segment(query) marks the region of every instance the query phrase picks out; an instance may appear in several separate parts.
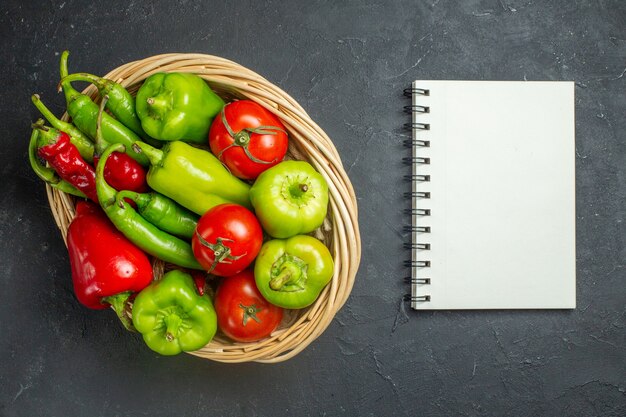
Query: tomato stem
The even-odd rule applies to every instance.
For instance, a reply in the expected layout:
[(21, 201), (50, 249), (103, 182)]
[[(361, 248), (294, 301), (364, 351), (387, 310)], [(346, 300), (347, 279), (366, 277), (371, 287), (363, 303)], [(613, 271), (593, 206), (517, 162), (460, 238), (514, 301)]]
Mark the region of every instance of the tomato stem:
[(258, 307), (254, 304), (250, 305), (251, 306), (246, 306), (241, 303), (240, 302), (239, 307), (243, 309), (244, 311), (242, 322), (243, 326), (246, 326), (249, 319), (252, 319), (258, 323), (262, 322), (259, 319), (256, 314), (264, 308)]
[(214, 256), (214, 260), (207, 272), (210, 273), (214, 270), (219, 263), (232, 263), (229, 261), (239, 259), (247, 254), (247, 253), (237, 256), (232, 255), (230, 247), (226, 246), (223, 242), (235, 242), (231, 239), (219, 237), (216, 239), (216, 243), (211, 243), (204, 239), (196, 229), (196, 235), (201, 245), (208, 248), (213, 251)]

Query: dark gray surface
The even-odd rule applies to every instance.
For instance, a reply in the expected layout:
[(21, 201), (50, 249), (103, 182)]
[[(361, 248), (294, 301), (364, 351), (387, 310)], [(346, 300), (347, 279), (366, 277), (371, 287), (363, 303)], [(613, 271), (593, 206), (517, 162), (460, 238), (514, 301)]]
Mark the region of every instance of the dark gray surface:
[[(114, 0), (100, 7), (69, 0), (28, 5), (5, 0), (0, 7), (1, 110), (3, 133), (0, 227), (0, 416), (69, 415), (247, 415), (626, 416), (625, 311), (626, 153), (624, 112), (626, 108), (626, 2), (620, 1), (468, 1), (370, 1), (230, 2), (223, 4), (188, 1), (132, 2)], [(36, 92), (60, 114), (64, 102), (55, 92), (58, 54), (66, 48), (72, 51), (71, 69), (102, 73), (129, 61), (164, 52), (202, 52), (226, 57), (259, 72), (294, 96), (335, 142), (358, 195), (364, 256), (351, 297), (324, 334), (296, 358), (278, 365), (215, 363), (186, 355), (166, 359), (149, 351), (138, 337), (124, 332), (112, 313), (86, 310), (73, 298), (67, 252), (51, 217), (42, 183), (29, 170), (26, 150), (30, 123), (38, 116), (28, 97)], [(400, 91), (415, 79), (576, 80), (578, 308), (574, 311), (464, 312), (416, 313), (405, 311), (398, 300), (405, 291), (401, 225), (406, 224), (403, 173), (400, 127), (406, 120)]]

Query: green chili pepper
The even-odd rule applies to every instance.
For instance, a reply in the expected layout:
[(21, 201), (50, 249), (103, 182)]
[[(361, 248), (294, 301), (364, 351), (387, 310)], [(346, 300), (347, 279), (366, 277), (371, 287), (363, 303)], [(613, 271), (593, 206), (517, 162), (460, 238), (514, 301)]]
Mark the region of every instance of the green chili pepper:
[(148, 185), (154, 190), (174, 200), (191, 211), (201, 215), (213, 207), (225, 203), (235, 203), (250, 208), (250, 203), (248, 195), (249, 185), (230, 174), (213, 154), (180, 141), (167, 142), (161, 150), (152, 147), (146, 143), (140, 142), (135, 143), (136, 151), (145, 153), (151, 164), (147, 176)]
[(176, 265), (193, 269), (203, 269), (194, 257), (190, 244), (159, 229), (142, 217), (127, 203), (123, 199), (116, 202), (117, 191), (108, 184), (104, 178), (104, 168), (107, 160), (112, 152), (124, 152), (124, 144), (114, 144), (109, 146), (101, 156), (96, 169), (96, 189), (100, 204), (111, 221), (129, 240), (149, 254)]
[(316, 300), (322, 290), (331, 280), (333, 273), (334, 265), (332, 257), (327, 247), (320, 241), (308, 235), (298, 235), (285, 240), (277, 239), (266, 242), (262, 247), (256, 259), (254, 270), (256, 284), (263, 297), (271, 303), (284, 308), (297, 309), (309, 306)]
[(162, 279), (154, 282), (140, 292), (134, 301), (132, 312), (133, 325), (138, 332), (142, 334), (144, 341), (149, 348), (162, 355), (175, 355), (183, 351), (192, 351), (197, 350), (208, 344), (215, 334), (217, 329), (217, 316), (212, 303), (208, 295), (198, 295), (194, 281), (190, 275), (178, 270), (172, 270), (164, 275)]
[[(77, 197), (86, 198), (85, 194), (66, 181), (61, 179), (55, 171), (51, 168), (44, 166), (39, 159), (37, 155), (38, 139), (40, 129), (34, 128), (30, 138), (28, 154), (29, 152), (29, 160), (32, 168), (36, 175), (51, 186), (65, 193), (77, 196)], [(43, 125), (43, 120), (39, 119), (36, 123)]]
[(97, 88), (101, 97), (108, 96), (108, 101), (106, 107), (115, 117), (127, 127), (143, 138), (147, 136), (141, 126), (141, 122), (136, 113), (135, 108), (135, 99), (122, 85), (114, 81), (88, 73), (74, 73), (62, 79), (61, 83), (67, 82), (70, 83), (76, 81), (83, 81), (91, 83)]
[(166, 141), (180, 140), (205, 144), (208, 140), (208, 133), (212, 120), (224, 106), (224, 102), (218, 95), (214, 93), (205, 81), (197, 75), (189, 73), (156, 73), (147, 78), (137, 92), (136, 101), (136, 111), (145, 132), (153, 138)]
[(310, 164), (304, 161), (284, 161), (261, 173), (250, 190), (250, 200), (257, 216), (264, 230), (273, 237), (280, 238), (285, 238), (300, 234), (308, 233), (314, 230), (322, 224), (327, 213), (328, 199), (328, 186), (323, 176), (316, 171)]
[(156, 192), (144, 193), (139, 193), (126, 190), (117, 192), (116, 201), (120, 204), (121, 199), (129, 199), (136, 203), (138, 212), (141, 216), (160, 229), (174, 235), (189, 239), (193, 236), (198, 220), (198, 216), (177, 204), (176, 202)]
[(35, 94), (30, 97), (34, 105), (53, 127), (68, 134), (70, 137), (70, 142), (76, 147), (83, 158), (88, 162), (92, 162), (94, 154), (94, 146), (91, 141), (86, 135), (73, 125), (71, 123), (65, 122), (57, 118), (42, 102), (38, 94)]
[[(99, 106), (92, 101), (87, 95), (82, 94), (72, 87), (71, 82), (65, 80), (60, 84), (65, 96), (67, 104), (67, 112), (71, 116), (73, 124), (95, 141), (96, 135)], [(148, 165), (148, 160), (144, 156), (134, 152), (131, 148), (133, 143), (140, 139), (134, 132), (125, 126), (119, 121), (106, 113), (102, 116), (102, 127), (103, 136), (111, 143), (122, 143), (128, 150), (128, 155), (143, 165)], [(68, 76), (67, 60), (69, 55), (69, 51), (64, 51), (61, 55), (60, 68), (61, 80)]]

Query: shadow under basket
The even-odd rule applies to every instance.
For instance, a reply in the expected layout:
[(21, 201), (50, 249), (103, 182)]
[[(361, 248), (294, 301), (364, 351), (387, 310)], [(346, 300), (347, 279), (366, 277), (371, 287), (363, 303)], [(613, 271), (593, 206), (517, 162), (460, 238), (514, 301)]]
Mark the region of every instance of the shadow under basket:
[[(296, 101), (279, 88), (254, 72), (231, 61), (218, 57), (201, 54), (180, 54), (176, 53), (155, 56), (122, 65), (104, 76), (119, 82), (134, 95), (143, 81), (152, 74), (159, 72), (181, 72), (194, 73), (206, 80), (213, 90), (227, 102), (236, 99), (253, 100), (273, 113), (281, 119), (288, 131), (290, 143), (286, 159), (304, 160), (310, 163), (324, 176), (329, 186), (329, 209), (324, 224), (313, 234), (329, 247), (335, 263), (334, 276), (314, 304), (307, 308), (299, 310), (285, 310), (285, 317), (276, 331), (269, 337), (256, 342), (244, 343), (233, 342), (218, 331), (214, 339), (202, 349), (187, 353), (208, 359), (223, 362), (246, 362), (251, 361), (272, 363), (284, 361), (296, 355), (322, 334), (349, 296), (360, 261), (361, 249), (356, 199), (352, 185), (343, 167), (337, 150), (325, 132), (313, 121)], [(75, 214), (75, 199), (47, 185), (47, 194), (53, 215), (66, 243), (67, 230)], [(159, 278), (171, 267), (157, 259), (153, 259), (155, 277)], [(91, 85), (82, 92), (97, 102), (101, 101), (95, 88)], [(63, 120), (69, 121), (68, 114), (63, 114)]]

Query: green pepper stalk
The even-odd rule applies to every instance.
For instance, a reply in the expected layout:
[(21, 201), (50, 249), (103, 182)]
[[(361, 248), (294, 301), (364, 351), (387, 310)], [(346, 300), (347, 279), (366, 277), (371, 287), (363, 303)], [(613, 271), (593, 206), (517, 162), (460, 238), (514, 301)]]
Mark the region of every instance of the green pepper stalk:
[(136, 203), (138, 212), (141, 216), (160, 229), (171, 234), (190, 240), (194, 233), (198, 220), (198, 216), (177, 204), (176, 202), (156, 192), (144, 193), (140, 193), (124, 190), (117, 193), (116, 200), (117, 204), (121, 205), (124, 199), (130, 200)]
[(197, 294), (196, 285), (190, 275), (178, 270), (172, 270), (164, 275), (161, 280), (155, 281), (139, 293), (133, 304), (132, 318), (136, 330), (141, 333), (147, 346), (154, 351), (162, 355), (176, 355), (183, 351), (193, 351), (201, 348), (210, 342), (217, 330), (217, 316), (209, 296)]
[(250, 200), (257, 216), (263, 228), (270, 236), (278, 238), (287, 238), (299, 234), (310, 233), (322, 224), (327, 213), (328, 199), (328, 186), (326, 180), (308, 163), (304, 161), (283, 161), (260, 174), (250, 190)]
[(224, 102), (218, 95), (214, 93), (206, 82), (194, 73), (157, 73), (152, 75), (145, 80), (137, 93), (136, 100), (136, 111), (145, 132), (153, 138), (165, 141), (181, 140), (195, 143), (206, 144), (209, 130), (213, 119), (224, 106)]
[[(70, 115), (75, 126), (91, 138), (95, 140), (96, 136), (99, 106), (92, 101), (90, 97), (79, 92), (73, 88), (71, 82), (65, 80), (60, 83), (63, 92), (67, 103), (67, 112)], [(105, 112), (102, 117), (102, 123), (101, 127), (103, 135), (112, 143), (122, 143), (128, 150), (128, 155), (143, 165), (147, 165), (148, 161), (146, 157), (137, 153), (132, 150), (132, 144), (140, 139), (135, 133), (120, 122)], [(67, 63), (69, 52), (65, 51), (61, 54), (60, 67), (61, 80), (68, 76), (68, 67)]]
[(112, 144), (103, 152), (96, 169), (96, 189), (101, 206), (111, 221), (129, 240), (149, 254), (167, 262), (184, 267), (194, 269), (202, 269), (193, 254), (190, 244), (159, 229), (142, 217), (127, 203), (122, 199), (118, 205), (116, 201), (117, 191), (107, 183), (104, 177), (104, 168), (107, 160), (112, 152), (124, 152), (124, 144)]
[[(37, 153), (39, 133), (40, 129), (34, 128), (30, 138), (28, 154), (30, 163), (33, 170), (37, 176), (52, 187), (57, 189), (62, 192), (83, 198), (86, 198), (85, 194), (66, 181), (61, 179), (55, 171), (51, 168), (44, 166), (38, 158)], [(42, 119), (39, 119), (36, 124), (43, 126), (44, 123)]]
[(70, 141), (77, 149), (83, 158), (88, 162), (93, 162), (94, 150), (94, 146), (88, 137), (71, 123), (65, 122), (57, 118), (44, 104), (41, 100), (39, 94), (34, 94), (30, 97), (35, 106), (51, 125), (55, 128), (66, 133), (70, 136)]
[(279, 239), (270, 240), (263, 245), (259, 254), (256, 259), (254, 270), (255, 279), (258, 289), (266, 300), (273, 304), (283, 308), (298, 309), (311, 305), (318, 297), (322, 290), (330, 281), (333, 275), (334, 263), (328, 248), (320, 241), (308, 235), (298, 235), (285, 240)]
[(142, 152), (149, 160), (151, 165), (147, 174), (148, 185), (154, 190), (172, 199), (184, 207), (200, 215), (219, 204), (234, 203), (250, 208), (249, 193), (250, 186), (232, 175), (213, 154), (180, 141), (167, 142), (161, 150), (155, 148), (143, 142), (135, 142), (136, 152)]
[(65, 82), (83, 81), (93, 84), (98, 90), (101, 97), (108, 96), (108, 101), (106, 107), (115, 117), (127, 127), (143, 138), (148, 137), (141, 126), (141, 122), (136, 113), (135, 108), (135, 99), (122, 85), (112, 80), (87, 73), (74, 73), (62, 79), (60, 85)]

